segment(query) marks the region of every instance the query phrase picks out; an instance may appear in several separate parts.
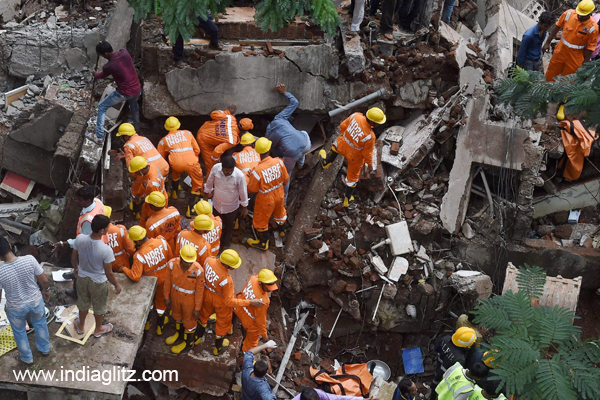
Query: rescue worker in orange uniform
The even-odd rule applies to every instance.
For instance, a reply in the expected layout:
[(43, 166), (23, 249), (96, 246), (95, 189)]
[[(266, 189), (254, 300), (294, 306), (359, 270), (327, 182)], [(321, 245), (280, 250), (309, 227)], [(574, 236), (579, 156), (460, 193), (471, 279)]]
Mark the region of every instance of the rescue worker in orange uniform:
[[(231, 105), (226, 111), (216, 110), (210, 113), (211, 120), (204, 123), (197, 132), (197, 140), (200, 145), (202, 157), (204, 161), (205, 171), (206, 176), (209, 176), (213, 165), (219, 162), (220, 157), (226, 151), (239, 143), (239, 127), (236, 119), (233, 115), (236, 109), (236, 105)], [(241, 128), (246, 130), (251, 125), (246, 124)], [(249, 119), (243, 119), (251, 122)]]
[[(138, 282), (142, 276), (153, 276), (157, 278), (157, 285), (153, 305), (158, 315), (156, 333), (161, 336), (165, 325), (168, 321), (168, 317), (165, 313), (167, 307), (164, 301), (164, 294), (163, 287), (165, 279), (167, 263), (173, 258), (173, 253), (166, 240), (160, 236), (156, 238), (148, 239), (146, 229), (138, 225), (130, 227), (128, 236), (135, 244), (137, 251), (134, 256), (131, 268), (123, 268), (123, 272), (133, 281)], [(148, 320), (144, 329), (149, 330), (150, 326), (150, 321)]]
[(256, 138), (250, 133), (245, 133), (241, 138), (240, 145), (244, 147), (241, 151), (233, 153), (233, 157), (236, 162), (236, 167), (242, 171), (247, 177), (246, 181), (249, 182), (249, 176), (253, 168), (257, 166), (261, 159), (259, 154), (256, 152), (255, 147)]
[(202, 266), (211, 253), (211, 245), (206, 239), (204, 235), (209, 232), (214, 228), (214, 222), (206, 215), (199, 215), (190, 223), (190, 229), (188, 230), (181, 231), (177, 239), (175, 250), (175, 254), (179, 253), (181, 248), (187, 245), (192, 245), (196, 249), (197, 255), (197, 260)]
[(376, 138), (373, 130), (374, 124), (384, 124), (386, 121), (386, 116), (380, 108), (374, 107), (367, 111), (366, 116), (358, 112), (352, 114), (340, 124), (340, 134), (328, 153), (322, 150), (319, 153), (320, 162), (324, 170), (328, 168), (340, 153), (348, 162), (345, 183), (347, 187), (343, 204), (344, 207), (353, 207), (355, 200), (353, 194), (355, 188), (359, 180), (360, 175), (365, 163), (371, 170), (373, 166), (373, 151)]
[(591, 16), (595, 8), (593, 0), (582, 0), (575, 10), (571, 9), (564, 12), (549, 33), (542, 50), (544, 53), (550, 49), (551, 42), (556, 36), (558, 32), (562, 29), (562, 36), (560, 41), (556, 46), (545, 75), (547, 81), (553, 81), (556, 76), (560, 75), (564, 76), (575, 73), (584, 63), (590, 61), (592, 54), (597, 46), (599, 29), (597, 24)]
[(154, 238), (161, 236), (167, 241), (172, 249), (175, 249), (176, 240), (181, 230), (181, 220), (179, 212), (176, 207), (166, 207), (166, 198), (162, 192), (155, 191), (145, 197), (145, 203), (149, 204), (150, 209), (154, 214), (148, 218), (145, 228), (147, 229), (147, 234), (149, 238)]
[(267, 325), (266, 321), (268, 308), (270, 304), (270, 292), (278, 289), (277, 278), (271, 270), (267, 269), (262, 269), (258, 275), (254, 275), (249, 279), (241, 292), (236, 297), (239, 299), (251, 300), (252, 299), (260, 299), (267, 306), (258, 308), (252, 307), (236, 307), (234, 311), (246, 331), (246, 335), (243, 342), (242, 351), (245, 352), (258, 345), (260, 337), (267, 339)]
[[(116, 136), (119, 137), (123, 144), (123, 150), (118, 153), (115, 157), (118, 159), (125, 159), (126, 167), (129, 167), (132, 159), (137, 156), (141, 156), (147, 159), (149, 163), (158, 166), (161, 173), (164, 178), (167, 178), (169, 171), (169, 163), (160, 155), (155, 147), (149, 139), (137, 134), (133, 125), (129, 123), (124, 123), (120, 125)], [(137, 192), (138, 188), (134, 186), (132, 190)], [(132, 173), (132, 178), (135, 179), (135, 177)]]
[[(130, 258), (135, 254), (135, 246), (132, 240), (128, 236), (128, 232), (126, 226), (110, 223), (107, 231), (108, 241), (107, 243), (113, 251), (115, 259), (112, 263), (112, 268), (113, 272), (122, 272), (123, 268), (131, 268)], [(112, 212), (112, 208), (109, 206), (104, 206), (105, 215), (110, 219)]]
[(172, 353), (179, 354), (193, 347), (195, 343), (195, 332), (203, 301), (204, 289), (204, 271), (197, 261), (196, 249), (191, 245), (186, 245), (181, 248), (178, 257), (169, 261), (163, 289), (164, 293), (165, 304), (171, 309), (171, 314), (175, 321), (176, 330), (175, 334), (166, 338), (165, 343), (172, 346), (180, 337), (183, 341), (171, 348)]
[(204, 237), (211, 246), (210, 256), (217, 256), (220, 252), (220, 244), (222, 232), (222, 219), (213, 215), (213, 210), (211, 205), (208, 201), (202, 200), (194, 206), (195, 212), (199, 215), (205, 215), (209, 216), (214, 223), (214, 227), (208, 232), (204, 233)]
[(274, 158), (270, 156), (271, 145), (271, 141), (265, 138), (259, 138), (256, 142), (256, 151), (261, 155), (261, 161), (251, 172), (248, 184), (248, 192), (257, 192), (254, 209), (253, 220), (253, 225), (257, 232), (258, 239), (248, 239), (247, 242), (249, 246), (264, 250), (268, 249), (269, 236), (268, 231), (271, 216), (281, 228), (281, 236), (285, 235), (285, 224), (287, 220), (287, 215), (285, 205), (285, 194), (284, 187), (289, 180), (289, 176), (284, 164), (280, 158)]
[[(149, 205), (144, 200), (149, 194), (155, 191), (161, 192), (167, 197), (164, 178), (161, 174), (157, 166), (149, 164), (145, 158), (138, 156), (132, 159), (129, 168), (129, 172), (136, 174), (136, 178), (139, 183), (137, 186), (137, 191), (133, 192), (133, 184), (132, 189), (133, 200), (130, 206), (135, 216), (139, 221), (140, 226), (146, 226), (147, 219), (154, 214)], [(141, 214), (138, 213), (139, 205), (143, 204), (141, 208)], [(168, 198), (165, 203), (168, 204)]]
[(195, 344), (200, 344), (206, 329), (209, 317), (216, 312), (215, 345), (213, 352), (214, 355), (220, 355), (229, 345), (229, 341), (225, 337), (230, 331), (232, 327), (232, 313), (234, 307), (260, 307), (264, 305), (263, 301), (259, 299), (239, 299), (234, 296), (234, 284), (232, 276), (229, 274), (229, 270), (237, 269), (241, 265), (242, 261), (237, 252), (231, 249), (227, 249), (221, 253), (219, 258), (213, 257), (209, 257), (204, 264), (205, 284), (205, 289), (204, 297), (200, 314), (200, 324), (196, 330), (196, 340)]
[(201, 194), (203, 182), (202, 170), (199, 163), (200, 148), (196, 140), (190, 131), (179, 129), (181, 124), (177, 118), (173, 117), (169, 117), (166, 121), (164, 127), (169, 133), (159, 141), (158, 150), (163, 157), (168, 158), (171, 169), (172, 177), (171, 198), (178, 199), (177, 192), (180, 186), (179, 183), (180, 177), (182, 172), (186, 172), (190, 177), (192, 182), (191, 194), (186, 214), (188, 218), (192, 215), (190, 213), (194, 204), (198, 201)]

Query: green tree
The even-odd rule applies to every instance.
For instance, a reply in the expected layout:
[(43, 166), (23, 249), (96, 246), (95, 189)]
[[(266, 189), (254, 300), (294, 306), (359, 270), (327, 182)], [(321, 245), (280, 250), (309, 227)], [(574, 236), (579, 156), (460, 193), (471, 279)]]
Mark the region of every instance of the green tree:
[(533, 307), (542, 295), (546, 276), (542, 268), (525, 266), (518, 271), (517, 281), (519, 289), (517, 293), (510, 292), (484, 300), (475, 310), (475, 322), (495, 332), (490, 344), (484, 344), (485, 348), (498, 352), (494, 356), (496, 365), (495, 372), (500, 383), (500, 388), (507, 397), (513, 394), (522, 399), (535, 400), (588, 400), (600, 399), (600, 340), (582, 341), (580, 328), (571, 324), (575, 314), (566, 308), (545, 306)]
[[(230, 4), (230, 0), (128, 0), (129, 4), (135, 11), (135, 22), (153, 15), (161, 17), (165, 33), (173, 44), (180, 34), (186, 42), (193, 36), (197, 20), (194, 15), (198, 15), (205, 19), (209, 10), (213, 16), (225, 11), (226, 7)], [(335, 6), (331, 0), (261, 0), (257, 3), (255, 18), (259, 27), (264, 31), (275, 31), (288, 25), (298, 15), (309, 15), (321, 29), (331, 35), (335, 34), (337, 27), (341, 22)]]
[(498, 80), (494, 86), (499, 101), (513, 106), (516, 113), (525, 119), (533, 119), (539, 114), (546, 115), (548, 103), (565, 103), (565, 113), (572, 115), (583, 112), (588, 126), (595, 127), (600, 126), (600, 103), (599, 99), (600, 87), (600, 61), (594, 61), (583, 64), (574, 74), (566, 76), (558, 76), (554, 82), (546, 82), (542, 73), (535, 71), (526, 71), (518, 67), (511, 71), (508, 78)]

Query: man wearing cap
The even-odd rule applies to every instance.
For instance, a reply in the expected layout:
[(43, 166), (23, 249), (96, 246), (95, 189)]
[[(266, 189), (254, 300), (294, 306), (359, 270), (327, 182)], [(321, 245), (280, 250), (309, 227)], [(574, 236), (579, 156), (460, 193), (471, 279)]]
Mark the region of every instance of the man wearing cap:
[(260, 155), (256, 151), (254, 146), (256, 139), (251, 133), (245, 133), (241, 138), (240, 144), (241, 150), (233, 153), (233, 157), (236, 163), (236, 167), (242, 171), (246, 175), (247, 180), (251, 171), (260, 161)]
[(197, 255), (197, 261), (202, 265), (204, 265), (205, 261), (211, 254), (211, 246), (207, 239), (203, 236), (214, 228), (214, 221), (206, 215), (198, 215), (190, 224), (190, 229), (181, 231), (177, 239), (175, 250), (175, 254), (179, 254), (181, 248), (187, 245), (191, 245), (196, 249)]
[(124, 123), (120, 125), (116, 136), (119, 137), (123, 145), (123, 149), (116, 154), (115, 158), (125, 160), (126, 167), (128, 168), (133, 158), (137, 156), (141, 156), (147, 159), (150, 164), (157, 165), (162, 175), (166, 178), (169, 172), (169, 164), (159, 153), (151, 141), (147, 138), (138, 134), (132, 124), (128, 123)]
[(168, 243), (171, 249), (175, 249), (176, 240), (181, 230), (181, 220), (179, 212), (174, 206), (166, 207), (166, 198), (162, 192), (155, 191), (146, 196), (145, 201), (149, 206), (153, 214), (148, 219), (145, 226), (148, 238), (155, 238), (162, 236)]
[(584, 62), (590, 61), (592, 54), (597, 46), (599, 29), (597, 23), (590, 17), (595, 8), (594, 0), (582, 0), (575, 10), (571, 9), (564, 12), (549, 33), (543, 48), (543, 52), (549, 51), (552, 41), (560, 30), (562, 30), (561, 40), (556, 46), (545, 75), (547, 81), (553, 81), (556, 76), (560, 75), (565, 76), (575, 73)]
[(253, 239), (249, 238), (246, 243), (251, 246), (266, 251), (268, 248), (269, 238), (268, 229), (271, 216), (281, 228), (280, 235), (285, 236), (285, 226), (287, 219), (287, 214), (285, 206), (285, 198), (284, 187), (289, 181), (289, 177), (288, 172), (282, 160), (278, 158), (271, 158), (271, 141), (265, 138), (259, 138), (256, 143), (256, 151), (261, 155), (261, 161), (252, 171), (249, 180), (248, 187), (248, 191), (253, 193), (258, 192), (255, 203), (253, 218), (253, 225), (257, 232), (257, 238)]
[(224, 337), (229, 333), (232, 328), (232, 313), (234, 307), (260, 307), (264, 305), (263, 301), (259, 299), (239, 299), (234, 296), (234, 285), (233, 278), (229, 273), (230, 270), (237, 269), (241, 265), (242, 261), (237, 252), (231, 249), (227, 249), (221, 253), (219, 258), (213, 257), (209, 257), (204, 264), (205, 278), (205, 292), (200, 315), (200, 324), (196, 330), (196, 344), (199, 344), (205, 332), (209, 317), (216, 312), (215, 345), (213, 352), (214, 355), (220, 355), (229, 345), (229, 341)]
[[(286, 108), (276, 115), (272, 122), (267, 127), (265, 137), (272, 142), (272, 151), (274, 156), (282, 159), (288, 173), (291, 177), (294, 168), (297, 164), (302, 167), (305, 161), (305, 154), (310, 151), (312, 145), (308, 133), (297, 129), (293, 127), (289, 120), (295, 110), (298, 106), (298, 101), (286, 88), (285, 84), (278, 84), (275, 89), (289, 100), (289, 104)], [(285, 185), (285, 196), (286, 202), (289, 188), (289, 180)]]
[[(129, 172), (135, 174), (138, 184), (132, 185), (132, 190), (133, 200), (129, 207), (134, 211), (134, 216), (138, 219), (141, 226), (146, 226), (147, 219), (154, 213), (150, 208), (149, 204), (144, 201), (149, 194), (155, 191), (161, 192), (165, 197), (167, 205), (168, 203), (167, 194), (165, 188), (165, 181), (157, 166), (149, 164), (145, 158), (140, 156), (136, 156), (132, 160), (129, 167)], [(137, 190), (133, 191), (133, 186), (137, 186)], [(138, 210), (141, 203), (141, 215)]]
[(164, 286), (163, 285), (165, 303), (171, 310), (171, 314), (175, 321), (176, 331), (174, 335), (168, 337), (165, 341), (167, 345), (172, 345), (180, 338), (184, 340), (171, 348), (172, 353), (179, 354), (193, 347), (195, 339), (196, 321), (199, 317), (204, 295), (204, 272), (197, 260), (197, 255), (195, 247), (191, 245), (185, 245), (180, 249), (179, 256), (169, 261)]
[[(107, 232), (108, 241), (107, 243), (112, 249), (115, 259), (112, 263), (112, 268), (113, 272), (121, 272), (125, 267), (129, 268), (131, 264), (130, 259), (135, 253), (135, 246), (132, 240), (128, 236), (127, 228), (125, 226), (116, 224), (110, 223)], [(104, 214), (110, 219), (113, 209), (109, 206), (104, 206)]]
[(254, 275), (250, 277), (243, 289), (236, 297), (243, 300), (260, 299), (265, 305), (265, 307), (236, 307), (234, 311), (246, 331), (246, 335), (243, 342), (242, 350), (244, 353), (252, 348), (257, 346), (260, 338), (266, 339), (268, 335), (266, 322), (268, 308), (270, 304), (270, 292), (278, 289), (277, 279), (272, 270), (266, 269), (262, 269), (258, 275)]
[[(123, 272), (133, 281), (138, 282), (142, 276), (153, 276), (157, 278), (157, 286), (154, 298), (153, 305), (158, 315), (156, 332), (158, 336), (162, 334), (165, 325), (168, 321), (168, 317), (165, 313), (166, 309), (163, 287), (165, 279), (167, 263), (172, 259), (172, 252), (166, 240), (161, 236), (152, 239), (148, 238), (146, 229), (136, 224), (129, 229), (129, 237), (134, 243), (137, 249), (133, 259), (133, 264), (131, 268), (123, 268)], [(150, 321), (148, 320), (146, 324), (146, 330), (150, 329)]]
[(215, 217), (221, 217), (222, 223), (222, 230), (219, 253), (229, 247), (235, 223), (235, 222), (241, 212), (242, 217), (247, 215), (248, 198), (246, 177), (243, 172), (236, 167), (236, 163), (233, 157), (229, 155), (224, 155), (221, 159), (221, 163), (216, 164), (211, 171), (205, 185), (204, 192), (208, 194), (214, 193), (213, 200)]
[(181, 124), (177, 118), (173, 117), (169, 117), (166, 121), (164, 127), (169, 133), (159, 141), (158, 152), (165, 158), (169, 160), (173, 180), (172, 185), (171, 198), (178, 199), (177, 192), (179, 188), (179, 181), (182, 172), (186, 172), (191, 179), (191, 194), (186, 212), (186, 216), (190, 219), (192, 206), (198, 201), (202, 191), (203, 181), (202, 170), (199, 163), (200, 148), (194, 137), (190, 131), (179, 129)]
[(345, 179), (346, 191), (343, 206), (349, 208), (355, 207), (353, 194), (360, 177), (362, 169), (365, 164), (371, 169), (373, 168), (373, 151), (376, 138), (373, 128), (376, 124), (384, 124), (386, 121), (386, 116), (380, 108), (374, 107), (367, 111), (366, 116), (358, 112), (352, 114), (340, 124), (340, 134), (328, 153), (324, 150), (320, 150), (319, 155), (320, 161), (323, 169), (327, 169), (334, 161), (339, 153), (348, 161), (348, 166)]
[(215, 256), (221, 253), (221, 241), (223, 225), (222, 219), (220, 217), (213, 215), (213, 209), (211, 205), (208, 201), (202, 200), (193, 207), (197, 215), (206, 215), (213, 221), (214, 225), (212, 229), (208, 232), (204, 233), (204, 237), (210, 245), (210, 255)]
[(437, 364), (433, 384), (435, 387), (440, 383), (445, 372), (456, 363), (466, 367), (467, 353), (476, 341), (476, 333), (472, 328), (462, 327), (455, 331), (452, 336), (448, 335), (441, 338), (435, 344), (434, 349), (438, 354)]

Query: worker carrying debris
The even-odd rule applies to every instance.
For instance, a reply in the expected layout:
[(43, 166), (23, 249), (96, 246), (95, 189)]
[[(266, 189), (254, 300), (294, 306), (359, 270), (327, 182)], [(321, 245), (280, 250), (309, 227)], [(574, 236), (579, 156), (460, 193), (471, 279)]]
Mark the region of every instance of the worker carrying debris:
[(169, 244), (172, 249), (175, 249), (175, 244), (181, 230), (181, 220), (179, 211), (174, 207), (167, 207), (166, 198), (162, 192), (155, 191), (146, 196), (145, 201), (149, 206), (153, 214), (147, 221), (145, 227), (149, 238), (156, 238), (161, 235)]
[(600, 138), (593, 128), (589, 128), (580, 120), (566, 115), (564, 111), (564, 106), (560, 105), (557, 115), (559, 122), (559, 127), (565, 152), (558, 164), (559, 171), (562, 171), (563, 177), (570, 180), (577, 180), (581, 175), (586, 157), (590, 156), (594, 148), (594, 143)]
[(267, 313), (270, 302), (269, 293), (278, 289), (277, 279), (273, 271), (266, 269), (262, 269), (258, 275), (254, 275), (249, 278), (243, 290), (236, 296), (239, 299), (249, 300), (254, 299), (260, 299), (267, 306), (258, 308), (250, 307), (236, 307), (234, 310), (242, 325), (246, 331), (246, 335), (243, 342), (242, 351), (245, 352), (258, 345), (260, 338), (266, 339), (268, 337), (267, 326)]
[[(134, 157), (139, 156), (146, 158), (150, 164), (155, 165), (158, 167), (163, 177), (167, 178), (169, 171), (169, 163), (160, 155), (158, 151), (149, 139), (136, 133), (136, 131), (133, 125), (129, 123), (124, 123), (120, 125), (116, 136), (119, 137), (123, 144), (123, 150), (118, 153), (115, 157), (117, 159), (124, 159), (126, 167), (129, 168), (131, 161)], [(131, 191), (138, 191), (137, 187), (133, 186)], [(133, 173), (131, 178), (135, 179), (135, 175)]]
[[(289, 104), (286, 108), (276, 115), (272, 122), (267, 127), (265, 137), (272, 142), (273, 154), (274, 157), (282, 158), (288, 174), (291, 176), (296, 165), (303, 166), (305, 161), (305, 154), (310, 151), (312, 145), (308, 133), (297, 129), (293, 127), (289, 120), (299, 103), (297, 99), (287, 90), (285, 84), (278, 84), (275, 89), (289, 100)], [(290, 182), (285, 183), (285, 194), (286, 202)]]
[[(107, 233), (108, 239), (107, 243), (112, 249), (115, 259), (112, 263), (112, 268), (113, 272), (122, 272), (123, 268), (131, 268), (130, 258), (135, 254), (135, 246), (132, 240), (128, 236), (128, 232), (126, 227), (122, 225), (114, 224), (111, 222), (108, 227)], [(104, 206), (105, 216), (111, 219), (112, 209), (110, 206)]]
[(169, 117), (165, 122), (164, 127), (169, 133), (159, 141), (158, 151), (164, 158), (169, 160), (172, 175), (171, 198), (176, 199), (178, 198), (177, 192), (180, 188), (179, 180), (182, 172), (186, 172), (191, 179), (191, 195), (188, 202), (186, 216), (190, 219), (192, 210), (194, 204), (199, 201), (203, 186), (203, 179), (202, 170), (199, 163), (200, 148), (196, 140), (190, 131), (179, 129), (181, 125), (179, 120), (174, 117)]
[(203, 234), (204, 237), (210, 245), (210, 255), (215, 256), (220, 255), (222, 229), (223, 227), (222, 219), (220, 217), (213, 215), (213, 209), (211, 205), (208, 201), (202, 200), (194, 206), (195, 213), (199, 216), (202, 215), (206, 215), (213, 221), (214, 225), (212, 229), (207, 232)]
[(260, 307), (265, 305), (261, 299), (253, 299), (247, 300), (235, 298), (233, 277), (229, 274), (229, 270), (238, 269), (242, 263), (242, 260), (237, 252), (231, 249), (227, 249), (221, 253), (219, 258), (213, 257), (209, 257), (204, 265), (205, 275), (205, 286), (206, 290), (200, 315), (200, 324), (196, 331), (196, 338), (195, 345), (200, 344), (203, 336), (205, 332), (208, 320), (212, 313), (216, 312), (215, 345), (213, 351), (213, 355), (220, 355), (229, 345), (229, 341), (224, 337), (233, 330), (232, 321), (232, 313), (234, 307)]
[(252, 171), (249, 179), (248, 188), (248, 192), (258, 192), (256, 198), (253, 216), (253, 225), (257, 232), (257, 239), (247, 238), (247, 244), (251, 246), (265, 251), (268, 249), (269, 237), (269, 221), (271, 216), (281, 228), (280, 235), (285, 236), (285, 226), (287, 219), (287, 214), (285, 206), (285, 199), (284, 186), (289, 182), (289, 177), (288, 172), (283, 162), (280, 158), (271, 157), (271, 148), (272, 142), (266, 138), (259, 138), (256, 143), (256, 151), (261, 155), (261, 161)]
[(214, 229), (214, 221), (206, 215), (199, 215), (190, 223), (190, 229), (188, 230), (181, 231), (177, 239), (175, 250), (175, 254), (179, 254), (181, 248), (187, 245), (192, 245), (195, 249), (197, 253), (197, 260), (202, 266), (210, 255), (211, 257), (211, 245), (205, 237), (204, 235), (208, 233)]
[(473, 329), (465, 327), (458, 328), (452, 336), (448, 335), (441, 338), (436, 342), (434, 349), (438, 354), (437, 364), (433, 383), (434, 387), (440, 383), (445, 372), (456, 363), (465, 366), (467, 357), (467, 350), (469, 349), (475, 344), (477, 336)]
[(348, 161), (345, 183), (347, 187), (343, 204), (344, 207), (352, 207), (355, 200), (353, 194), (361, 173), (364, 163), (372, 170), (373, 164), (373, 151), (376, 138), (373, 130), (374, 124), (383, 124), (387, 121), (383, 110), (374, 106), (367, 111), (366, 116), (358, 112), (352, 114), (340, 124), (340, 134), (328, 153), (322, 150), (319, 153), (320, 162), (323, 169), (329, 168), (339, 153)]
[(260, 155), (256, 152), (255, 147), (256, 138), (250, 133), (245, 133), (241, 138), (240, 144), (241, 150), (237, 152), (233, 153), (233, 157), (236, 162), (236, 167), (242, 171), (246, 176), (248, 182), (249, 176), (252, 170), (261, 161)]
[(237, 120), (233, 114), (236, 109), (236, 105), (230, 105), (226, 111), (216, 110), (210, 113), (211, 120), (204, 123), (197, 132), (196, 138), (201, 148), (201, 152), (204, 163), (206, 176), (208, 177), (212, 168), (219, 160), (222, 154), (239, 143), (239, 129), (248, 130), (252, 121), (248, 119), (244, 119), (246, 124), (238, 126)]
[(104, 140), (104, 126), (107, 109), (115, 105), (127, 101), (132, 118), (134, 127), (139, 130), (139, 110), (138, 99), (141, 94), (141, 87), (137, 72), (131, 56), (126, 49), (121, 49), (115, 52), (109, 42), (101, 41), (96, 46), (96, 50), (97, 56), (109, 60), (103, 67), (102, 72), (94, 72), (94, 79), (102, 79), (112, 76), (116, 82), (117, 89), (106, 97), (99, 103), (96, 124), (96, 133), (86, 134), (86, 137), (98, 144), (102, 144)]
[[(163, 193), (168, 204), (167, 194), (165, 188), (164, 178), (156, 165), (150, 165), (145, 157), (137, 156), (132, 159), (129, 168), (129, 172), (136, 174), (136, 182), (132, 185), (132, 190), (133, 199), (130, 204), (130, 208), (134, 213), (135, 218), (139, 220), (140, 226), (146, 226), (147, 219), (154, 214), (149, 204), (144, 201), (146, 197), (155, 191)], [(136, 191), (133, 190), (136, 186)], [(141, 204), (141, 212), (140, 211)]]
[(179, 252), (179, 257), (173, 259), (168, 262), (167, 266), (163, 291), (166, 306), (171, 310), (171, 314), (175, 321), (176, 332), (165, 340), (166, 345), (173, 345), (179, 338), (184, 340), (170, 349), (172, 353), (179, 354), (193, 347), (195, 340), (196, 325), (202, 305), (204, 292), (204, 271), (197, 261), (196, 248), (192, 245), (184, 245)]
[[(138, 282), (142, 276), (153, 276), (157, 278), (157, 285), (153, 305), (157, 313), (157, 326), (156, 331), (157, 335), (161, 336), (165, 326), (168, 321), (168, 317), (165, 313), (166, 309), (163, 287), (165, 279), (167, 263), (172, 259), (172, 252), (166, 240), (160, 236), (152, 239), (148, 238), (146, 229), (136, 224), (129, 229), (129, 237), (135, 244), (137, 251), (133, 258), (133, 264), (131, 268), (124, 268), (123, 271), (131, 280)], [(145, 327), (146, 331), (150, 329), (150, 320), (148, 319)]]
[(590, 17), (595, 8), (594, 0), (582, 0), (577, 6), (575, 10), (571, 9), (564, 12), (549, 33), (546, 41), (543, 47), (543, 52), (549, 51), (552, 41), (560, 30), (562, 30), (561, 40), (556, 46), (545, 75), (547, 81), (553, 81), (556, 76), (560, 75), (565, 76), (575, 73), (584, 62), (589, 62), (597, 44), (599, 28), (596, 22)]

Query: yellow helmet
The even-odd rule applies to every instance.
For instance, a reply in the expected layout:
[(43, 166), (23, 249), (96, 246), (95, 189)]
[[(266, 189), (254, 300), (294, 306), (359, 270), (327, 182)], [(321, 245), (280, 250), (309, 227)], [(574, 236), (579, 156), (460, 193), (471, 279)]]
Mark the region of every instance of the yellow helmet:
[(128, 168), (129, 172), (134, 173), (139, 171), (145, 168), (148, 164), (147, 159), (141, 156), (137, 156), (132, 159)]
[(486, 351), (483, 355), (482, 360), (487, 367), (492, 368), (498, 368), (499, 364), (501, 363), (497, 362), (495, 356), (498, 352), (498, 350), (489, 350), (491, 351)]
[(373, 107), (368, 110), (366, 114), (367, 119), (378, 124), (384, 124), (386, 121), (386, 116), (382, 109), (377, 107)]
[(466, 348), (471, 347), (475, 343), (476, 339), (476, 334), (474, 329), (466, 327), (460, 327), (452, 336), (452, 341), (456, 346)]
[(576, 14), (583, 16), (589, 15), (591, 13), (595, 10), (595, 5), (593, 1), (594, 0), (582, 0), (582, 1), (578, 3), (576, 10)]
[(213, 229), (214, 229), (214, 222), (209, 216), (205, 214), (201, 214), (201, 215), (196, 216), (194, 220), (191, 225), (194, 229), (199, 230), (205, 230), (209, 231)]
[(258, 273), (258, 278), (259, 282), (262, 282), (269, 291), (277, 290), (278, 289), (278, 285), (276, 284), (277, 280), (277, 278), (273, 272), (274, 271), (272, 271), (268, 269), (263, 269)]
[(246, 145), (254, 143), (256, 140), (256, 139), (253, 134), (246, 132), (248, 133), (243, 134), (241, 138), (240, 142), (242, 145)]
[(198, 215), (205, 214), (203, 215), (208, 215), (212, 214), (212, 208), (211, 204), (207, 201), (203, 200), (200, 200), (194, 207), (194, 209)]
[(135, 134), (137, 134), (133, 125), (129, 123), (124, 123), (119, 126), (119, 127), (118, 131), (116, 135), (117, 137), (125, 135), (126, 136), (131, 136)]
[(221, 253), (220, 258), (221, 263), (222, 263), (234, 269), (238, 269), (242, 262), (242, 261), (239, 255), (236, 251), (231, 249), (227, 249)]
[(158, 191), (153, 191), (145, 198), (145, 202), (151, 205), (158, 207), (164, 207), (166, 204), (166, 199), (163, 193)]
[(109, 218), (111, 217), (112, 211), (112, 207), (105, 205), (104, 206), (104, 215)]
[(188, 244), (183, 246), (180, 251), (180, 255), (183, 260), (191, 263), (196, 261), (197, 259), (197, 253), (195, 247), (192, 245)]
[(138, 241), (144, 239), (146, 236), (146, 229), (138, 225), (135, 225), (130, 228), (128, 232), (128, 238), (134, 241)]
[(255, 150), (260, 154), (264, 154), (268, 152), (271, 148), (272, 142), (268, 139), (264, 137), (260, 137), (256, 142), (255, 146)]
[(181, 125), (179, 120), (175, 117), (172, 117), (172, 116), (168, 118), (167, 119), (164, 126), (167, 131), (173, 131), (179, 129), (179, 128)]

